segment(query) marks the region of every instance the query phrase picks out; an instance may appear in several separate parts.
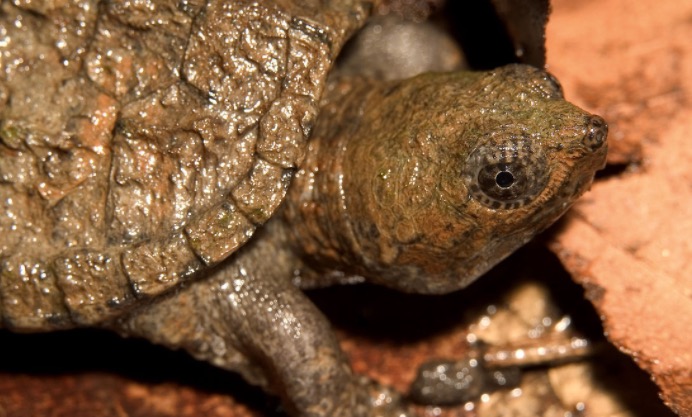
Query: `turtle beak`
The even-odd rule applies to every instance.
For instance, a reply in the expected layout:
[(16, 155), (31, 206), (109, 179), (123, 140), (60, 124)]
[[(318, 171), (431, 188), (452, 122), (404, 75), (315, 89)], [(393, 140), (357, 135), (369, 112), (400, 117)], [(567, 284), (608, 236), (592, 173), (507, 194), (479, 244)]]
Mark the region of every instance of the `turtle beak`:
[(599, 170), (604, 168), (606, 164), (607, 144), (608, 125), (602, 117), (595, 115), (590, 115), (587, 119), (586, 125), (587, 125), (586, 133), (582, 140), (582, 144), (594, 154), (596, 164), (595, 169)]

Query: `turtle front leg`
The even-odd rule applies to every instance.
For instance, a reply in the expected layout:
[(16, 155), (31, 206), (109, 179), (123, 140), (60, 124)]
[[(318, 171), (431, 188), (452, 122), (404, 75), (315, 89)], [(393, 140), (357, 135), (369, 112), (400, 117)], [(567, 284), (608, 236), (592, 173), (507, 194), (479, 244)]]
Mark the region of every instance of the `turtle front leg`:
[(117, 330), (128, 335), (138, 336), (175, 348), (184, 348), (196, 357), (210, 362), (217, 366), (239, 372), (250, 382), (262, 386), (281, 397), (286, 408), (291, 415), (305, 417), (403, 416), (398, 406), (386, 405), (379, 406), (370, 397), (377, 394), (372, 385), (354, 376), (327, 320), (302, 292), (291, 283), (283, 270), (289, 255), (268, 250), (262, 242), (253, 242), (235, 258), (211, 275), (173, 295), (119, 320), (114, 325)]
[(301, 416), (367, 416), (366, 399), (354, 384), (354, 379), (327, 321), (308, 299), (284, 277), (277, 279), (270, 276), (274, 259), (270, 258), (247, 260), (242, 258), (219, 274), (223, 277), (211, 283), (212, 290), (209, 294), (223, 322), (225, 329), (213, 328), (214, 332), (238, 345), (238, 349), (246, 354), (249, 359), (259, 364), (268, 382), (267, 387), (281, 396), (289, 413)]

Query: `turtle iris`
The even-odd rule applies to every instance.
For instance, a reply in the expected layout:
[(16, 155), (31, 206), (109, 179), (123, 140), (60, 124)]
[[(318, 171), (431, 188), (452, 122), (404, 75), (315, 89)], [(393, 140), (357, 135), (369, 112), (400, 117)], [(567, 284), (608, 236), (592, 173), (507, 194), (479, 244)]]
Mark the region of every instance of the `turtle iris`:
[(464, 177), (471, 196), (482, 204), (494, 209), (513, 209), (518, 208), (532, 201), (544, 188), (548, 178), (545, 158), (536, 143), (532, 143), (528, 138), (521, 138), (497, 144), (487, 144), (476, 149), (466, 162)]

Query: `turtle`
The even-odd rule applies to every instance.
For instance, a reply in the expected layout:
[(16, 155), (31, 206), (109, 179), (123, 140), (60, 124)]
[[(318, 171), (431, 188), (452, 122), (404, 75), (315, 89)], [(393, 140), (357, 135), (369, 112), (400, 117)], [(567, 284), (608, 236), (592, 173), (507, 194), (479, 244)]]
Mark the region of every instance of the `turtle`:
[(366, 20), (371, 9), (370, 1), (239, 0), (120, 2), (81, 0), (69, 3), (2, 2), (0, 110), (0, 327), (13, 331), (33, 332), (97, 326), (190, 352), (192, 356), (241, 374), (246, 380), (279, 396), (289, 414), (302, 417), (402, 415), (401, 404), (372, 400), (388, 390), (353, 374), (326, 319), (302, 292), (302, 288), (366, 281), (407, 292), (440, 294), (462, 289), (555, 221), (584, 193), (605, 161), (607, 126), (603, 119), (565, 101), (558, 80), (539, 68), (517, 64), (482, 72), (427, 73), (394, 81), (350, 74), (328, 77), (341, 47)]

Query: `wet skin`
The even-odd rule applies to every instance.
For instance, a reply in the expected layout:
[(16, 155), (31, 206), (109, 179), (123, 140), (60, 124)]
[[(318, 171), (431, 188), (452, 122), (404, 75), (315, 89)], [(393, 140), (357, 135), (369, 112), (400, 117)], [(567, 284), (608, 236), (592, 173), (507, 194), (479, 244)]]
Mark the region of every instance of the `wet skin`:
[(15, 331), (46, 331), (84, 326), (100, 326), (190, 352), (194, 356), (243, 375), (247, 380), (281, 396), (287, 410), (294, 416), (343, 416), (398, 415), (400, 403), (373, 404), (383, 388), (352, 375), (326, 319), (303, 294), (300, 288), (366, 280), (407, 292), (444, 293), (464, 287), (558, 218), (586, 190), (605, 157), (606, 123), (564, 101), (557, 81), (544, 72), (525, 66), (512, 66), (485, 73), (458, 72), (422, 75), (402, 81), (385, 82), (356, 77), (326, 79), (344, 42), (364, 23), (373, 4), (365, 1), (334, 1), (311, 7), (303, 1), (232, 1), (184, 2), (174, 7), (165, 2), (85, 2), (1, 2), (0, 22), (7, 33), (0, 48), (5, 63), (0, 82), (0, 326)]
[(330, 85), (320, 119), (330, 122), (316, 125), (306, 160), (296, 175), (280, 213), (244, 247), (205, 278), (160, 301), (117, 320), (110, 325), (124, 334), (140, 336), (175, 348), (183, 348), (199, 358), (241, 373), (245, 378), (281, 396), (290, 413), (301, 416), (339, 416), (400, 415), (400, 403), (375, 406), (369, 398), (381, 389), (353, 375), (325, 318), (297, 288), (366, 280), (408, 292), (441, 293), (461, 289), (561, 216), (590, 185), (595, 171), (604, 166), (607, 130), (603, 120), (564, 101), (558, 84), (550, 75), (530, 67), (516, 65), (485, 73), (429, 74), (390, 84), (375, 84), (363, 79), (345, 79)]

